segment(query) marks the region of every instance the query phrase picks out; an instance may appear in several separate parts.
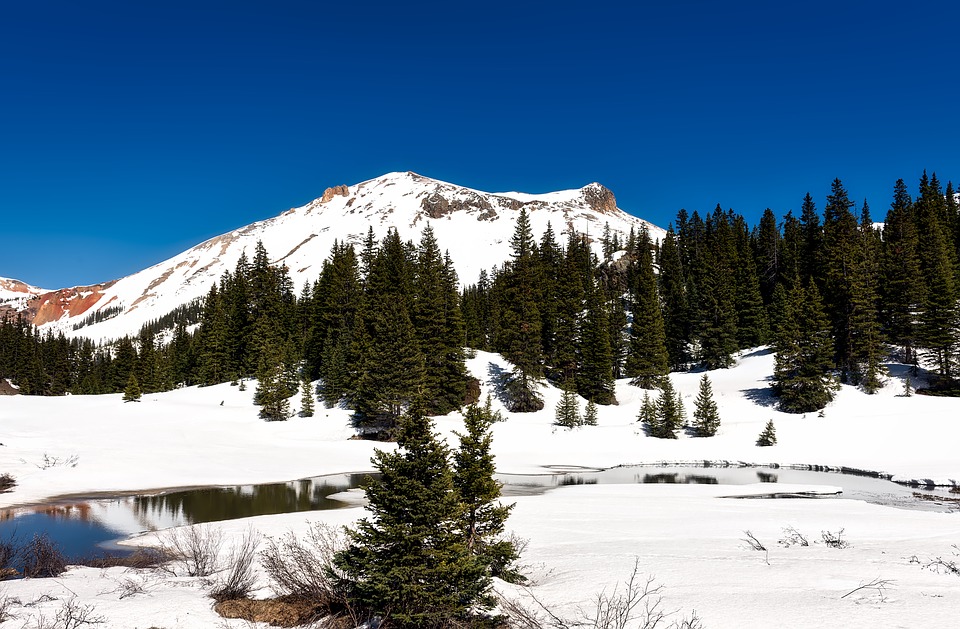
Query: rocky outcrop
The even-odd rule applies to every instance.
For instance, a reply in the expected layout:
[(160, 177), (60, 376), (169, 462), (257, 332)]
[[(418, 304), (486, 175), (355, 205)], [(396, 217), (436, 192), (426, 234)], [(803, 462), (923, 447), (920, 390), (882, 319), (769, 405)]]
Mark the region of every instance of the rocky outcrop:
[(602, 185), (597, 183), (593, 183), (583, 188), (583, 192), (584, 198), (588, 205), (595, 211), (602, 214), (609, 214), (614, 213), (617, 209), (617, 203), (614, 194), (609, 189)]
[(488, 213), (495, 210), (490, 202), (483, 196), (471, 192), (463, 198), (448, 199), (437, 190), (423, 197), (420, 208), (431, 218), (437, 219), (454, 212), (465, 211), (470, 211)]
[(349, 190), (347, 185), (339, 185), (325, 189), (320, 201), (322, 203), (326, 203), (332, 200), (336, 196), (349, 197)]
[(97, 304), (103, 295), (103, 291), (113, 285), (116, 281), (113, 281), (92, 286), (78, 287), (62, 289), (41, 294), (29, 300), (26, 308), (23, 312), (28, 321), (37, 326), (60, 319), (65, 316), (76, 317), (84, 314)]

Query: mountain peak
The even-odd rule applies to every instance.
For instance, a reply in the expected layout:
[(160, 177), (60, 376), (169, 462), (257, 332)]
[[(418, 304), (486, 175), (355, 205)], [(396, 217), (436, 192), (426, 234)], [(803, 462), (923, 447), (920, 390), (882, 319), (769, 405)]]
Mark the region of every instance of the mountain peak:
[(597, 236), (607, 222), (624, 243), (631, 229), (647, 226), (653, 238), (663, 238), (664, 231), (617, 208), (613, 192), (596, 182), (577, 189), (535, 194), (515, 192), (491, 193), (460, 186), (408, 171), (388, 173), (354, 185), (337, 184), (328, 188), (313, 202), (207, 240), (176, 256), (133, 275), (97, 286), (37, 292), (8, 291), (11, 308), (35, 316), (35, 322), (69, 334), (102, 338), (118, 338), (126, 334), (136, 334), (141, 325), (206, 294), (226, 270), (232, 270), (243, 253), (251, 256), (258, 241), (262, 242), (274, 264), (285, 264), (296, 287), (315, 281), (334, 241), (360, 246), (371, 227), (379, 240), (391, 228), (397, 229), (403, 239), (417, 241), (425, 225), (431, 225), (441, 248), (448, 248), (458, 276), (466, 283), (475, 282), (480, 271), (503, 263), (510, 255), (510, 241), (519, 212), (525, 209), (537, 238), (550, 223), (558, 237), (571, 231)]

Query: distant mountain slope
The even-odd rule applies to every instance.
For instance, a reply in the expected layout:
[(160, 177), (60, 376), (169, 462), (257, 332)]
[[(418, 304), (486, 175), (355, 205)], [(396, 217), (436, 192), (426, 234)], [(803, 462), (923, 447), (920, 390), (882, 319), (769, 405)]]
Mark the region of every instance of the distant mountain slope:
[[(197, 297), (203, 296), (225, 271), (232, 270), (243, 251), (251, 258), (257, 241), (261, 240), (274, 262), (287, 265), (296, 288), (316, 279), (335, 239), (360, 244), (371, 226), (379, 240), (393, 226), (404, 240), (418, 241), (424, 225), (431, 224), (442, 249), (448, 249), (462, 283), (475, 283), (481, 269), (489, 269), (507, 259), (516, 219), (522, 207), (527, 210), (534, 233), (538, 239), (550, 221), (561, 244), (571, 228), (589, 235), (597, 248), (606, 223), (624, 240), (630, 229), (646, 225), (654, 239), (663, 237), (665, 231), (619, 209), (612, 191), (595, 182), (580, 189), (540, 194), (481, 192), (432, 179), (409, 172), (391, 173), (356, 185), (332, 187), (311, 203), (208, 240), (168, 260), (130, 276), (95, 286), (39, 291), (25, 300), (10, 299), (16, 310), (25, 310), (38, 326), (95, 338), (115, 338), (136, 332), (144, 324)], [(74, 331), (74, 326), (98, 311), (106, 319)]]

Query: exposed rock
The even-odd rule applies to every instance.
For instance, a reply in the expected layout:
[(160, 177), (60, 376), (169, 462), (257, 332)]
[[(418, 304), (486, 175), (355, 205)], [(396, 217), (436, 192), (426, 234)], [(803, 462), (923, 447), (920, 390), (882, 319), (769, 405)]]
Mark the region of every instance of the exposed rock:
[(336, 196), (349, 197), (349, 190), (347, 185), (339, 185), (333, 187), (327, 188), (324, 192), (321, 198), (321, 203), (326, 203), (333, 199)]
[(29, 300), (27, 307), (22, 313), (30, 323), (37, 326), (53, 321), (58, 321), (62, 316), (76, 317), (84, 314), (100, 300), (104, 291), (117, 282), (115, 281), (89, 286), (67, 288), (43, 293)]
[(468, 194), (466, 199), (448, 199), (441, 194), (439, 188), (423, 198), (421, 206), (425, 213), (431, 218), (437, 219), (454, 212), (463, 211), (493, 211), (493, 207), (485, 197), (472, 192)]
[(614, 213), (617, 209), (617, 203), (614, 194), (609, 189), (602, 185), (597, 183), (593, 183), (583, 188), (584, 199), (593, 210), (599, 213), (604, 214)]

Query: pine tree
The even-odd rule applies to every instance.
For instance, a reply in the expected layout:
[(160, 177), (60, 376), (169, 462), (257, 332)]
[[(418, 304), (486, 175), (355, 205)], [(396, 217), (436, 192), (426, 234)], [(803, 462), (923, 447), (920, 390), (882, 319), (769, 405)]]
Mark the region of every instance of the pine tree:
[(757, 439), (756, 445), (764, 447), (775, 445), (777, 441), (774, 424), (771, 418), (767, 423), (764, 429)]
[(684, 423), (684, 415), (682, 402), (675, 390), (669, 377), (665, 377), (655, 407), (655, 419), (650, 428), (650, 435), (659, 438), (677, 439), (677, 433)]
[(853, 382), (861, 387), (869, 394), (875, 393), (882, 385), (884, 369), (882, 363), (884, 353), (877, 307), (879, 272), (878, 260), (880, 247), (879, 237), (873, 226), (868, 204), (865, 200), (862, 209), (852, 269), (850, 323), (851, 327), (850, 350), (853, 367)]
[(354, 606), (380, 618), (381, 623), (401, 627), (438, 627), (449, 621), (465, 619), (476, 611), (491, 608), (489, 565), (471, 552), (464, 537), (464, 506), (455, 487), (448, 460), (449, 452), (434, 436), (430, 421), (416, 409), (402, 418), (397, 441), (399, 449), (393, 452), (377, 451), (371, 462), (381, 476), (366, 486), (370, 517), (362, 519), (348, 533), (351, 545), (335, 557), (336, 566), (347, 576), (344, 584)]
[(492, 438), (491, 429), (493, 423), (503, 420), (502, 416), (492, 408), (489, 396), (484, 405), (472, 404), (464, 412), (465, 433), (455, 433), (459, 439), (459, 449), (454, 452), (454, 471), (453, 482), (463, 507), (461, 522), (462, 535), (468, 549), (486, 568), (489, 575), (515, 583), (524, 580), (514, 565), (520, 554), (511, 542), (502, 538), (505, 523), (514, 505), (504, 505), (499, 502), (501, 485), (494, 477), (495, 471), (494, 457), (491, 451)]
[(538, 277), (534, 243), (528, 217), (525, 210), (521, 210), (511, 242), (512, 250), (512, 260), (502, 276), (504, 282), (500, 337), (497, 344), (505, 358), (513, 364), (514, 368), (506, 388), (510, 399), (509, 409), (514, 412), (533, 412), (543, 408), (543, 402), (536, 390), (537, 382), (542, 376), (541, 321), (538, 305)]
[(639, 414), (637, 420), (642, 425), (648, 433), (652, 434), (656, 420), (656, 407), (654, 401), (650, 398), (649, 391), (645, 390)]
[(616, 403), (612, 365), (612, 354), (609, 341), (609, 334), (606, 307), (599, 287), (592, 285), (587, 295), (586, 309), (583, 319), (578, 350), (579, 360), (576, 380), (578, 393), (586, 399), (595, 403), (607, 405)]
[(589, 400), (586, 405), (582, 421), (583, 425), (590, 426), (596, 426), (598, 423), (598, 412), (596, 403), (592, 400)]
[(561, 398), (557, 405), (555, 413), (555, 425), (571, 428), (581, 425), (582, 421), (576, 389), (572, 381), (567, 381), (563, 386)]
[(691, 361), (690, 351), (691, 329), (690, 312), (686, 290), (686, 282), (679, 248), (672, 227), (668, 231), (661, 246), (660, 257), (660, 272), (658, 276), (659, 295), (663, 304), (663, 314), (665, 345), (667, 353), (669, 370), (676, 371), (683, 369)]
[(840, 180), (834, 179), (825, 209), (822, 244), (823, 280), (823, 297), (830, 317), (835, 350), (834, 363), (840, 370), (842, 381), (856, 381), (858, 372), (857, 362), (854, 356), (854, 337), (861, 333), (854, 326), (854, 309), (855, 271), (859, 236), (857, 220), (851, 211), (853, 204)]
[(313, 392), (313, 387), (307, 376), (304, 376), (301, 385), (301, 400), (302, 398), (300, 416), (303, 417), (313, 417), (315, 410)]
[(915, 362), (914, 350), (916, 342), (916, 316), (923, 298), (923, 282), (919, 281), (921, 275), (918, 248), (919, 244), (915, 221), (913, 204), (903, 179), (898, 179), (894, 189), (894, 198), (885, 220), (882, 236), (883, 244), (881, 273), (883, 280), (880, 285), (881, 303), (880, 317), (885, 337), (888, 342), (900, 346), (903, 350), (902, 360), (909, 365)]
[(707, 223), (707, 238), (709, 245), (704, 258), (707, 265), (700, 283), (701, 310), (699, 320), (700, 360), (708, 369), (727, 368), (733, 364), (733, 354), (738, 349), (737, 334), (737, 316), (735, 272), (738, 262), (729, 219), (718, 204)]
[(253, 402), (261, 407), (259, 416), (267, 421), (285, 421), (290, 415), (288, 398), (295, 392), (288, 389), (284, 372), (286, 368), (282, 361), (282, 350), (274, 345), (269, 345), (264, 347), (260, 353), (257, 375), (258, 383)]
[(630, 346), (625, 365), (625, 374), (631, 378), (631, 384), (647, 389), (657, 386), (668, 372), (668, 362), (663, 317), (661, 312), (653, 266), (652, 244), (648, 232), (644, 226), (637, 241), (637, 267), (636, 282), (632, 289), (633, 307), (633, 318), (630, 328)]
[(705, 373), (700, 380), (700, 386), (698, 395), (695, 401), (694, 422), (694, 426), (697, 436), (704, 437), (714, 436), (719, 428), (720, 420), (717, 405), (713, 398), (712, 387), (708, 376)]
[(141, 398), (141, 390), (135, 374), (131, 372), (124, 390), (123, 399), (124, 402), (138, 402)]
[(796, 282), (786, 299), (774, 341), (775, 359), (773, 389), (780, 399), (780, 410), (793, 413), (803, 413), (821, 409), (833, 399), (834, 383), (831, 373), (833, 353), (829, 322), (825, 314), (818, 290), (811, 281), (805, 289)]

